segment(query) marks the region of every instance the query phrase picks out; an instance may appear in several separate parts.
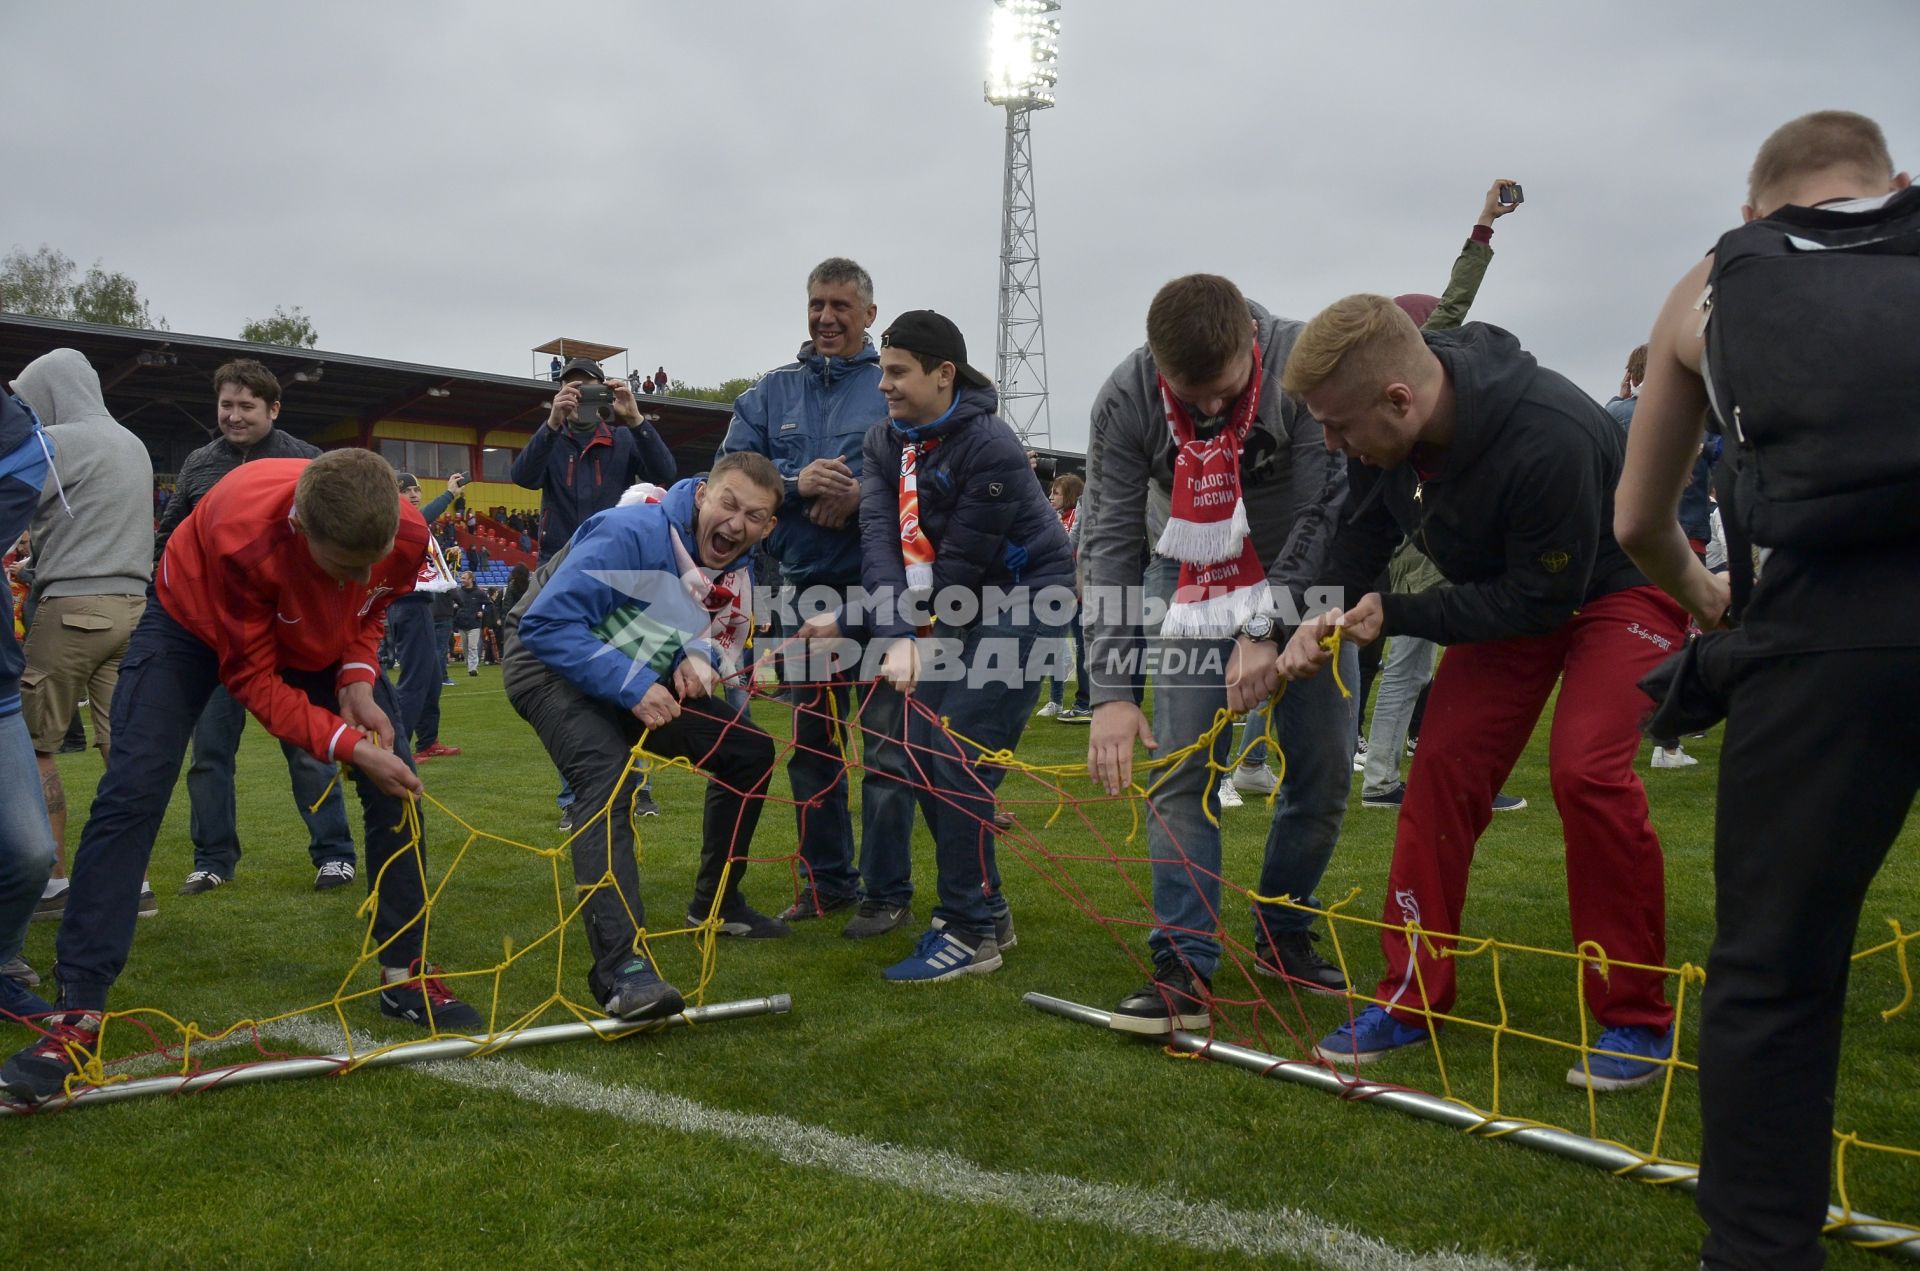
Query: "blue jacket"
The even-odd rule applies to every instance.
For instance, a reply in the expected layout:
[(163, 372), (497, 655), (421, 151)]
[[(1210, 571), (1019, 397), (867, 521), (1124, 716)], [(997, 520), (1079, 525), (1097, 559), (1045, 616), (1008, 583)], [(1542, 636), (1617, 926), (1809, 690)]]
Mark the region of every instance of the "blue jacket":
[[(51, 442), (32, 410), (20, 399), (10, 394), (0, 397), (0, 551), (8, 550), (29, 526), (38, 507), (41, 492), (49, 467)], [(20, 707), (19, 684), (24, 665), (23, 655), (15, 639), (11, 591), (0, 578), (0, 593), (6, 600), (7, 610), (0, 628), (0, 718), (18, 714)]]
[[(901, 453), (907, 440), (936, 442), (932, 451), (922, 451), (916, 473), (921, 528), (935, 548), (933, 587), (936, 598), (944, 588), (1074, 587), (1074, 559), (1065, 529), (1027, 462), (1024, 444), (995, 412), (999, 400), (994, 389), (962, 386), (948, 414), (930, 424), (910, 429), (885, 420), (866, 434), (860, 522), (863, 551), (863, 587), (898, 597), (906, 590), (905, 568), (900, 546), (898, 481)], [(889, 638), (913, 633), (903, 615), (884, 606), (871, 625), (876, 638)]]
[(510, 476), (517, 485), (542, 492), (538, 549), (543, 560), (564, 546), (580, 524), (593, 514), (613, 507), (633, 482), (646, 481), (664, 487), (672, 483), (677, 471), (673, 456), (650, 424), (616, 427), (601, 423), (583, 445), (568, 426), (557, 429), (542, 424), (513, 463)]
[(887, 418), (885, 399), (880, 395), (879, 351), (869, 342), (851, 359), (817, 356), (810, 341), (800, 348), (797, 361), (773, 370), (737, 399), (720, 454), (751, 450), (773, 459), (788, 487), (768, 549), (781, 564), (784, 582), (802, 587), (817, 583), (850, 587), (861, 578), (860, 532), (855, 517), (837, 531), (812, 524), (796, 485), (799, 472), (816, 459), (843, 458), (857, 480), (861, 476), (863, 442), (869, 428)]
[[(1687, 486), (1683, 490), (1678, 511), (1678, 520), (1687, 538), (1705, 543), (1712, 538), (1711, 520), (1712, 504), (1710, 491), (1713, 465), (1717, 460), (1721, 447), (1721, 437), (1710, 432), (1701, 452), (1696, 458)], [(1606, 403), (1606, 409), (1624, 431), (1629, 430), (1638, 400), (1638, 395), (1626, 398), (1613, 398)]]
[(519, 615), (517, 644), (586, 695), (631, 710), (655, 683), (668, 675), (690, 647), (698, 650), (711, 616), (685, 594), (669, 533), (676, 528), (690, 552), (696, 552), (694, 489), (702, 479), (690, 478), (673, 485), (661, 503), (621, 506), (594, 515), (580, 526), (563, 558)]

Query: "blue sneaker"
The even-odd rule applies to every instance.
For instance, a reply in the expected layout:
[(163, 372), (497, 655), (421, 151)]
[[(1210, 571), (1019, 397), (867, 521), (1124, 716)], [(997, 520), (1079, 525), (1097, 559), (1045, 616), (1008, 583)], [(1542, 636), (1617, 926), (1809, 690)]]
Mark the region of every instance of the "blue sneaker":
[(970, 935), (945, 928), (927, 930), (920, 939), (911, 955), (884, 970), (883, 978), (890, 982), (907, 983), (934, 983), (969, 974), (985, 974), (998, 969), (1003, 961), (997, 941), (990, 935)]
[(1646, 1026), (1621, 1026), (1605, 1030), (1589, 1055), (1567, 1071), (1569, 1085), (1605, 1092), (1635, 1088), (1650, 1082), (1659, 1075), (1672, 1055), (1672, 1029), (1661, 1032)]
[(1510, 812), (1522, 810), (1528, 808), (1528, 802), (1524, 797), (1509, 795), (1500, 791), (1493, 799), (1491, 810), (1496, 813)]
[(1400, 1023), (1382, 1006), (1370, 1005), (1349, 1022), (1342, 1025), (1316, 1045), (1317, 1056), (1330, 1064), (1357, 1066), (1371, 1062), (1395, 1050), (1424, 1043), (1429, 1039), (1426, 1028)]

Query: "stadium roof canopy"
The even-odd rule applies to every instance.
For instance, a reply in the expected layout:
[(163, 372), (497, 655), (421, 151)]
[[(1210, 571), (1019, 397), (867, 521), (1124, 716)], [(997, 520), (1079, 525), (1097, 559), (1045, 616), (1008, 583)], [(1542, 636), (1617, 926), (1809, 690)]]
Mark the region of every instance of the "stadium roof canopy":
[[(360, 422), (363, 438), (383, 419), (476, 428), (537, 427), (547, 412), (555, 388), (551, 381), (229, 339), (34, 317), (0, 312), (0, 379), (10, 380), (31, 360), (59, 346), (74, 348), (86, 356), (99, 373), (110, 411), (121, 421), (152, 440), (178, 435), (198, 446), (213, 435), (213, 371), (238, 356), (263, 362), (281, 380), (283, 401), (278, 426), (305, 438), (349, 420)], [(687, 472), (700, 471), (710, 460), (732, 411), (724, 404), (651, 395), (641, 405)]]
[(560, 337), (535, 347), (532, 351), (537, 354), (550, 354), (566, 359), (577, 357), (587, 357), (599, 363), (629, 351), (625, 348), (589, 341)]

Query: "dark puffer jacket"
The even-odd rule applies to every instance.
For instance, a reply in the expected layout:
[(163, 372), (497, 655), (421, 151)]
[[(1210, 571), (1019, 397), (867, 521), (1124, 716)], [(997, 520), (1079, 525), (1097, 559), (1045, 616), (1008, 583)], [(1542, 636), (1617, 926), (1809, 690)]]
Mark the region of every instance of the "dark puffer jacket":
[[(1023, 443), (996, 413), (998, 394), (991, 388), (961, 387), (951, 410), (939, 420), (909, 431), (889, 420), (876, 424), (866, 433), (861, 486), (862, 583), (870, 592), (884, 588), (897, 597), (907, 588), (900, 543), (898, 482), (901, 453), (908, 439), (935, 443), (919, 457), (917, 484), (921, 528), (935, 548), (934, 595), (945, 589), (1073, 587), (1074, 555), (1058, 516), (1031, 472)], [(882, 638), (911, 634), (913, 628), (897, 614), (881, 613), (873, 624), (873, 635)]]

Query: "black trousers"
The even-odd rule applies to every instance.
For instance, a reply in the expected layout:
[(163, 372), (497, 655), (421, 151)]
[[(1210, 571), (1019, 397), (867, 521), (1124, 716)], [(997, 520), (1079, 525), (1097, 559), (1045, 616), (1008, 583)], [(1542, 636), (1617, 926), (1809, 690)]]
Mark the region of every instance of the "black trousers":
[(1902, 828), (1920, 784), (1920, 649), (1782, 656), (1745, 662), (1733, 688), (1721, 760), (1715, 847), (1716, 931), (1704, 994), (1700, 1064), (1703, 1146), (1697, 1205), (1710, 1230), (1701, 1254), (1710, 1268), (1817, 1268), (1824, 1260), (1819, 1235), (1829, 1197), (1834, 1101), (1850, 957), (1866, 891)]
[[(532, 725), (555, 764), (576, 794), (575, 808), (591, 814), (577, 823), (571, 853), (577, 887), (593, 888), (582, 911), (595, 964), (588, 978), (597, 1000), (605, 1001), (618, 968), (635, 953), (638, 932), (645, 923), (629, 807), (638, 772), (622, 777), (631, 750), (645, 729), (629, 711), (583, 694), (561, 676), (543, 668), (522, 672), (509, 663), (507, 694), (516, 711)], [(686, 759), (711, 776), (706, 795), (701, 852), (689, 911), (702, 919), (720, 892), (723, 911), (740, 901), (740, 885), (774, 762), (774, 744), (768, 735), (717, 697), (684, 702), (680, 718), (648, 734), (648, 749), (655, 754)], [(598, 885), (611, 874), (612, 886)]]

